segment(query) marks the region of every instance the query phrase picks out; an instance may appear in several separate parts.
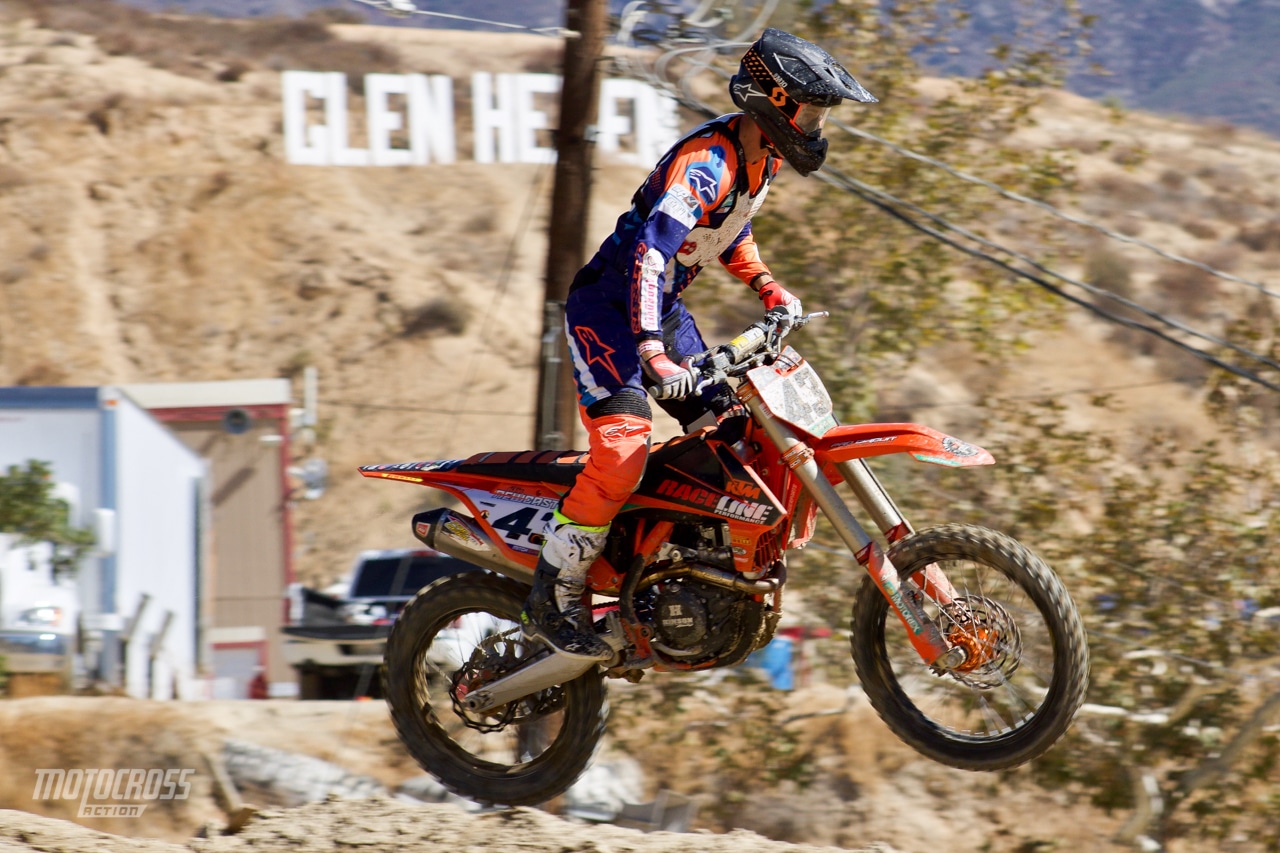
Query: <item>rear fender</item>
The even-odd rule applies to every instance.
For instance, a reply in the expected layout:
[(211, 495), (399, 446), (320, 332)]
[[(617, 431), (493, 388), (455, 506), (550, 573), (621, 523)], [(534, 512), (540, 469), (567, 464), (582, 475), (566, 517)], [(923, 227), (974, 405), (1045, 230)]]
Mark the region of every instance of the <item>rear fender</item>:
[[(496, 549), (496, 565), (486, 561), (480, 554), (454, 553), (444, 546), (439, 550), (526, 582), (531, 578), (541, 543), (541, 533), (565, 488), (546, 483), (517, 481), (455, 471), (459, 460), (362, 466), (359, 470), (363, 477), (413, 483), (439, 489), (452, 495), (463, 503), (470, 515), (471, 532), (479, 536), (485, 546), (479, 550)], [(469, 538), (456, 522), (443, 527), (446, 539), (454, 538), (465, 544)], [(414, 536), (425, 542), (423, 533), (415, 516)]]
[(919, 461), (950, 467), (968, 467), (994, 464), (994, 459), (988, 451), (923, 425), (908, 423), (879, 423), (838, 426), (828, 431), (812, 445), (818, 462), (825, 466), (861, 458), (906, 453)]

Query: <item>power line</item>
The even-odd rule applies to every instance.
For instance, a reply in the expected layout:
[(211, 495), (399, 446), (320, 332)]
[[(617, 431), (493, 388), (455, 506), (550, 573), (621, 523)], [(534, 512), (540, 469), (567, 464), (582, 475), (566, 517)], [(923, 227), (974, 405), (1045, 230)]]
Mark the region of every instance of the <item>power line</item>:
[[(534, 213), (540, 195), (542, 182), (549, 169), (545, 164), (536, 169), (521, 217), (512, 236), (493, 294), (486, 309), (481, 328), (487, 331), (498, 304), (507, 292), (522, 239), (531, 227)], [(474, 385), (479, 361), (479, 348), (474, 348), (471, 352), (459, 398), (460, 406), (464, 406)], [(451, 437), (457, 432), (453, 427), (457, 424), (452, 424), (446, 436)]]
[(482, 415), (492, 417), (508, 417), (531, 418), (535, 415), (531, 412), (515, 412), (508, 410), (489, 410), (458, 408), (454, 409), (447, 409), (425, 406), (401, 404), (384, 404), (345, 400), (321, 400), (324, 405), (381, 411), (392, 411), (452, 415)]
[[(1058, 280), (1080, 287), (1088, 292), (1114, 301), (1166, 325), (1206, 341), (1229, 349), (1280, 371), (1280, 364), (1269, 358), (1211, 334), (1199, 331), (1176, 320), (1149, 309), (1127, 298), (1053, 270), (1025, 254), (1005, 247), (971, 232), (912, 203), (850, 177), (833, 168), (818, 173), (819, 178), (838, 185), (842, 183), (851, 188), (905, 208), (992, 250), (1003, 252)], [(997, 260), (984, 253), (977, 253), (977, 257), (993, 261)], [(1022, 275), (1036, 281), (1034, 277), (1019, 271)]]
[[(1280, 392), (1280, 385), (1187, 344), (1158, 329), (1132, 319), (1115, 315), (1084, 299), (1069, 293), (1041, 277), (1017, 268), (1008, 262), (958, 242), (945, 234), (916, 221), (877, 196), (888, 194), (868, 188), (866, 192), (858, 186), (859, 182), (845, 176), (837, 170), (826, 167), (822, 170), (849, 191), (907, 225), (934, 239), (971, 256), (996, 265), (1016, 276), (1024, 278), (1058, 296), (1076, 304), (1109, 321), (1151, 334), (1208, 363), (1274, 391)], [(1265, 363), (1274, 364), (1269, 359), (1231, 345), (1233, 349), (1246, 353)], [(1017, 256), (1016, 252), (1004, 248), (1009, 254)], [(1068, 281), (1073, 281), (1063, 276), (1056, 276)]]
[(485, 25), (497, 28), (517, 30), (539, 35), (561, 38), (573, 37), (577, 34), (558, 26), (537, 27), (449, 13), (419, 9), (412, 0), (352, 0), (396, 17), (402, 17), (410, 15), (420, 15)]
[[(1192, 376), (1182, 376), (1168, 379), (1121, 385), (1083, 388), (1061, 391), (998, 397), (992, 399), (997, 402), (1014, 402), (1055, 399), (1062, 397), (1084, 394), (1099, 395), (1123, 391), (1174, 384), (1190, 381), (1199, 378)], [(883, 405), (877, 407), (879, 411), (913, 411), (919, 409), (932, 409), (966, 407), (981, 407), (985, 404), (979, 402), (949, 402), (937, 403), (902, 405)]]
[(1112, 239), (1146, 249), (1168, 260), (1198, 268), (1216, 277), (1253, 288), (1273, 298), (1280, 298), (1280, 292), (1273, 291), (1262, 284), (1222, 271), (1202, 262), (1169, 252), (1149, 243), (1116, 231), (1105, 226), (1069, 213), (1047, 203), (1004, 188), (992, 182), (955, 168), (939, 160), (903, 147), (867, 131), (846, 124), (834, 119), (829, 119), (828, 123), (848, 133), (877, 143), (904, 157), (938, 168), (962, 180), (985, 187), (1008, 199), (1036, 207), (1055, 217), (1090, 229)]

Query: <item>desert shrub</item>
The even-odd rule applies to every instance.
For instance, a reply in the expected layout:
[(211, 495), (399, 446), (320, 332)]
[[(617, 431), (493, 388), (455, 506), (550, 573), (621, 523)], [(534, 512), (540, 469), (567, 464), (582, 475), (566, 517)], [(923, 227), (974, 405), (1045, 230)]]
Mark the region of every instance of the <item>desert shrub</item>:
[(1280, 250), (1280, 221), (1272, 221), (1249, 228), (1242, 229), (1235, 239), (1251, 251), (1260, 252)]
[(104, 97), (91, 109), (86, 114), (86, 119), (103, 135), (109, 135), (111, 124), (111, 113), (120, 107), (124, 100), (123, 94), (117, 92)]
[(1102, 245), (1098, 245), (1090, 250), (1086, 258), (1085, 276), (1088, 283), (1121, 296), (1129, 297), (1133, 295), (1132, 278), (1132, 265), (1124, 256)]
[(470, 312), (465, 304), (456, 298), (442, 297), (430, 301), (407, 313), (402, 330), (402, 337), (409, 338), (441, 332), (453, 335), (460, 335), (465, 331), (470, 317)]
[(1209, 308), (1218, 291), (1218, 279), (1199, 267), (1178, 263), (1169, 263), (1154, 282), (1155, 289), (1160, 295), (1162, 302), (1171, 309), (1189, 317), (1201, 317), (1207, 314)]
[(1111, 161), (1127, 169), (1134, 169), (1146, 162), (1150, 153), (1145, 147), (1138, 145), (1123, 145), (1116, 148), (1111, 157)]
[(1236, 195), (1215, 195), (1208, 200), (1209, 208), (1216, 217), (1229, 223), (1240, 225), (1249, 220), (1249, 206), (1244, 199)]
[(1215, 247), (1203, 256), (1203, 262), (1213, 268), (1227, 272), (1231, 272), (1237, 268), (1241, 259), (1242, 253), (1238, 246), (1228, 244)]
[(216, 74), (216, 79), (221, 82), (236, 82), (243, 78), (244, 74), (251, 70), (251, 66), (243, 60), (239, 59), (235, 59), (230, 62), (220, 71)]
[(1174, 169), (1165, 169), (1160, 175), (1158, 179), (1159, 183), (1167, 189), (1175, 192), (1184, 189), (1186, 182), (1186, 176), (1182, 171)]
[(1157, 201), (1158, 195), (1148, 184), (1120, 175), (1107, 175), (1098, 179), (1095, 186), (1097, 191), (1113, 200), (1129, 207), (1142, 207)]
[(1188, 220), (1180, 223), (1180, 227), (1189, 234), (1199, 239), (1215, 239), (1218, 235), (1218, 231), (1212, 224), (1201, 220)]

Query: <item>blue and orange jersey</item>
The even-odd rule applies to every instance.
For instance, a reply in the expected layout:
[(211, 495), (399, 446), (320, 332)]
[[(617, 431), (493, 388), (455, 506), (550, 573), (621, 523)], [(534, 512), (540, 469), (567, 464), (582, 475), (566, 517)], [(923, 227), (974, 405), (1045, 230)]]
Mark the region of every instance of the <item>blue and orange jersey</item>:
[(761, 259), (749, 223), (763, 201), (781, 162), (771, 156), (747, 165), (738, 133), (742, 115), (734, 113), (706, 123), (690, 132), (667, 152), (634, 195), (632, 207), (618, 219), (614, 233), (604, 241), (591, 263), (600, 277), (589, 286), (616, 289), (629, 308), (631, 329), (637, 339), (661, 339), (662, 320), (684, 289), (706, 264), (717, 259), (734, 275), (746, 283), (769, 270)]

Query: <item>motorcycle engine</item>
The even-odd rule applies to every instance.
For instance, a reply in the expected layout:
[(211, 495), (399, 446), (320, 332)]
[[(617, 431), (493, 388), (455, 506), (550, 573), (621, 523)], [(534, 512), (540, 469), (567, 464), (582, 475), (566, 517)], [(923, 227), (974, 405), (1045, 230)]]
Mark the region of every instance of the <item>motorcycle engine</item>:
[(683, 578), (667, 582), (653, 594), (650, 611), (658, 640), (654, 645), (667, 654), (684, 659), (695, 658), (699, 660), (715, 658), (737, 643), (742, 635), (743, 619), (750, 603), (740, 593), (688, 578)]

